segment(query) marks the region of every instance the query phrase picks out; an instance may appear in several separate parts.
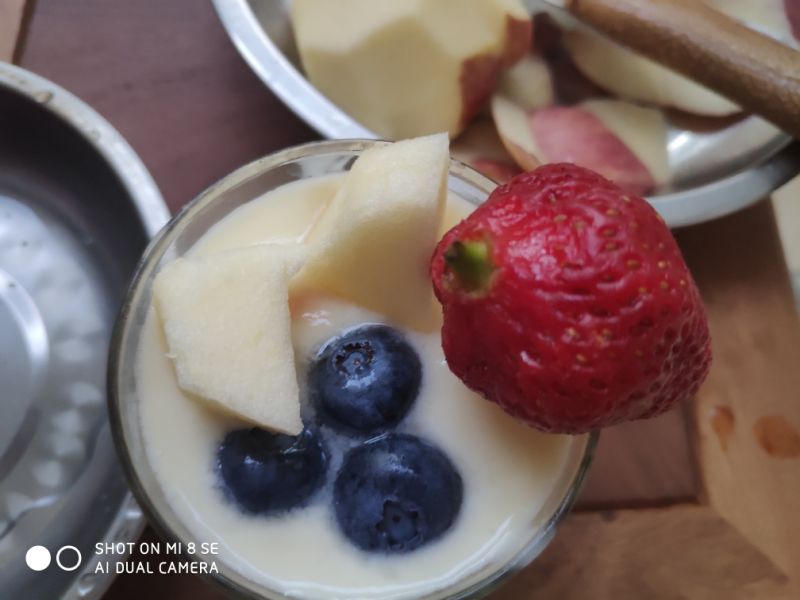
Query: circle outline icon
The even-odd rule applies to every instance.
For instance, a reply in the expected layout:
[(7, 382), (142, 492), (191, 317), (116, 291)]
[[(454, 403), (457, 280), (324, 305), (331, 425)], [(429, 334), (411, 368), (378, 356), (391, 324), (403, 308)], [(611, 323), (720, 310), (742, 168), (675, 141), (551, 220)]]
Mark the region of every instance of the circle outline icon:
[[(70, 545), (66, 545), (61, 547), (56, 554), (56, 562), (59, 567), (63, 570), (68, 572), (76, 570), (81, 564), (82, 560), (82, 555), (80, 551), (74, 546)], [(61, 555), (64, 550), (73, 550), (77, 555), (77, 561), (74, 566), (69, 567), (65, 567), (61, 562)]]

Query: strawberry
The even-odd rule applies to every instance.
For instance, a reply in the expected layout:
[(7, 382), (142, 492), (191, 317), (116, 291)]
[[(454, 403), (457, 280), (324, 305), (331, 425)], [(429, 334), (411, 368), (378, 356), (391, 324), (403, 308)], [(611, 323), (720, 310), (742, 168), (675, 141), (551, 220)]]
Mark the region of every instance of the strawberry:
[(553, 164), (519, 175), (494, 191), (486, 202), (444, 236), (434, 252), (430, 271), (436, 295), (444, 308), (443, 347), (450, 369), (471, 388), (519, 419), (543, 431), (576, 434), (630, 420), (653, 417), (695, 394), (707, 374), (711, 358), (708, 325), (697, 287), (667, 226), (649, 204), (593, 172), (571, 164)]

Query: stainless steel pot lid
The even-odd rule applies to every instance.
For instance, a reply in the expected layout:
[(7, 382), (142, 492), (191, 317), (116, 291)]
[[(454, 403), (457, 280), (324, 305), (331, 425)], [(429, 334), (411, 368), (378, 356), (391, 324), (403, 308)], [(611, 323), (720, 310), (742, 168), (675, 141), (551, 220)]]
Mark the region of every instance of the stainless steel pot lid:
[[(790, 138), (757, 118), (751, 117), (723, 130), (707, 133), (694, 132), (672, 127), (669, 133), (668, 146), (672, 176), (671, 182), (648, 199), (672, 227), (694, 224), (735, 212), (766, 196), (800, 172), (800, 142), (790, 143)], [(299, 116), (324, 136), (331, 138), (377, 137), (323, 96), (303, 75), (291, 30), (286, 0), (213, 0), (223, 24), (239, 52), (258, 76)]]
[[(133, 501), (116, 458), (107, 420), (105, 378), (108, 345), (112, 324), (132, 272), (150, 237), (167, 221), (169, 214), (156, 186), (132, 149), (106, 121), (74, 96), (50, 82), (14, 66), (0, 63), (0, 386), (4, 397), (0, 407), (0, 591), (7, 598), (99, 598), (114, 575), (94, 574), (96, 542), (135, 540), (144, 524), (140, 511)], [(25, 558), (32, 546), (45, 546), (52, 559), (41, 572), (32, 569), (36, 562)], [(56, 560), (59, 549), (68, 546), (67, 550)]]

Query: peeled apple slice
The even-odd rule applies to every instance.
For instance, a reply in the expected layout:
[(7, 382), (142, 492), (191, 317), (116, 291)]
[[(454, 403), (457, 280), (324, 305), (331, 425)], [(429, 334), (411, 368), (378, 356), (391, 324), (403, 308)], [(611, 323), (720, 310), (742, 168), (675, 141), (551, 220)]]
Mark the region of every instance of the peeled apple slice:
[(153, 290), (155, 306), (161, 321), (180, 387), (212, 407), (273, 431), (294, 435), (302, 431), (299, 394), (291, 335), (288, 296), (289, 279), (302, 267), (307, 250), (299, 244), (262, 244), (196, 258), (190, 257), (179, 258), (163, 268), (154, 281)]
[(438, 238), (446, 197), (449, 160), (447, 134), (438, 134), (368, 149), (355, 162), (337, 195), (320, 218), (308, 240), (311, 250), (308, 261), (293, 282), (293, 291), (309, 290), (330, 293), (381, 314), (402, 325), (421, 330), (428, 330), (436, 325), (432, 288), (428, 273), (429, 261)]
[(293, 30), (304, 69), (311, 83), (333, 102), (368, 128), (386, 138), (399, 139), (447, 131), (454, 136), (476, 115), (495, 88), (499, 73), (525, 55), (530, 45), (532, 26), (529, 14), (519, 0), (293, 0), (290, 5)]

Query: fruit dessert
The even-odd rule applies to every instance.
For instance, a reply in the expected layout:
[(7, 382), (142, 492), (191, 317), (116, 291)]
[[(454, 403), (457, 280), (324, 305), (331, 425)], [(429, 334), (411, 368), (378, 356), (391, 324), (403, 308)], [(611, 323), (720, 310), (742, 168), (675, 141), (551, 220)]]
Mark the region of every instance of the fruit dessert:
[(654, 417), (697, 392), (711, 361), (708, 325), (696, 286), (667, 227), (650, 205), (595, 173), (572, 164), (554, 164), (512, 177), (476, 209), (447, 193), (448, 139), (441, 134), (367, 149), (344, 176), (316, 178), (285, 185), (234, 210), (208, 230), (184, 255), (165, 265), (154, 279), (152, 304), (143, 327), (136, 368), (141, 421), (149, 461), (170, 506), (197, 541), (219, 543), (218, 561), (266, 590), (301, 598), (399, 598), (442, 597), (488, 580), (526, 555), (579, 471), (568, 457), (588, 432), (623, 421)]
[(587, 438), (543, 433), (519, 421), (465, 386), (449, 369), (442, 350), (441, 318), (428, 268), (438, 240), (475, 207), (447, 193), (448, 142), (445, 134), (366, 149), (346, 176), (326, 176), (288, 184), (239, 207), (215, 224), (182, 256), (165, 265), (154, 279), (152, 301), (136, 353), (136, 394), (148, 462), (173, 513), (197, 542), (218, 542), (219, 554), (210, 558), (264, 590), (298, 598), (417, 598), (459, 591), (502, 571), (540, 534), (576, 476), (578, 457)]

